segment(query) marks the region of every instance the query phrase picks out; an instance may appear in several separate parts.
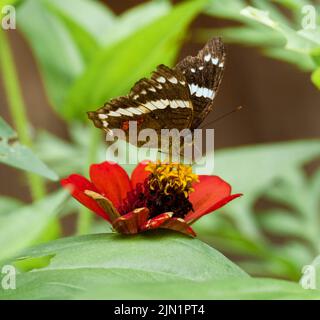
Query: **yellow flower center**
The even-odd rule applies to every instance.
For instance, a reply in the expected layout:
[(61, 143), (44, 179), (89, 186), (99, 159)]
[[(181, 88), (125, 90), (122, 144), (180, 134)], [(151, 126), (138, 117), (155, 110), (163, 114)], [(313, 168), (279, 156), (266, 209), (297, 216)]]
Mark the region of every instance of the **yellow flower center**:
[(177, 163), (162, 163), (160, 161), (156, 162), (150, 162), (146, 167), (146, 171), (151, 172), (148, 182), (149, 186), (151, 190), (158, 190), (166, 195), (172, 194), (183, 193), (187, 199), (190, 193), (194, 191), (193, 186), (192, 188), (193, 183), (198, 182), (198, 176), (192, 172), (192, 168), (193, 167)]

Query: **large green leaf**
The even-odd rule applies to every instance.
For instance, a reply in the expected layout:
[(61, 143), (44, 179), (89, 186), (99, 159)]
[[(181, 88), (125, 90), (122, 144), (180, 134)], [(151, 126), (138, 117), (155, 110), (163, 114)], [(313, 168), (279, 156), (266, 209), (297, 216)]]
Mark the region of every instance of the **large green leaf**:
[(40, 201), (30, 205), (19, 207), (12, 212), (0, 215), (0, 245), (1, 249), (0, 254), (0, 261), (7, 259), (18, 253), (18, 252), (34, 243), (39, 237), (43, 237), (43, 230), (44, 232), (53, 220), (58, 212), (59, 207), (66, 197), (66, 192), (61, 192), (50, 196)]
[(92, 287), (81, 295), (74, 297), (78, 299), (114, 299), (118, 300), (127, 299), (189, 299), (196, 300), (200, 299), (215, 300), (228, 300), (232, 299), (241, 300), (254, 300), (295, 299), (320, 299), (320, 292), (313, 290), (306, 290), (296, 283), (278, 280), (268, 279), (252, 279), (254, 278), (244, 279), (231, 279), (210, 281), (203, 283), (197, 283), (188, 281), (172, 281), (169, 283), (162, 283), (155, 285), (149, 282), (137, 285), (122, 283), (116, 286), (110, 287), (99, 286), (99, 287)]
[(31, 260), (37, 257), (51, 257), (49, 264), (43, 268), (19, 274), (17, 278), (17, 289), (13, 292), (0, 292), (1, 298), (25, 298), (29, 299), (46, 298), (71, 298), (78, 294), (84, 293), (89, 287), (96, 286), (115, 287), (120, 283), (134, 283), (139, 287), (141, 282), (151, 281), (154, 285), (158, 283), (176, 280), (204, 281), (213, 280), (245, 278), (249, 278), (247, 274), (217, 251), (198, 240), (175, 233), (169, 232), (151, 232), (145, 234), (133, 236), (124, 236), (113, 234), (102, 234), (62, 239), (27, 250), (21, 254)]
[(16, 134), (10, 126), (0, 117), (0, 162), (4, 163), (13, 167), (38, 174), (52, 180), (57, 180), (57, 175), (51, 170), (41, 161), (36, 157), (30, 149), (20, 144), (17, 140)]
[(125, 94), (129, 91), (130, 87), (139, 79), (149, 74), (158, 64), (162, 63), (171, 65), (176, 55), (187, 26), (202, 8), (205, 2), (201, 0), (195, 0), (180, 4), (173, 8), (169, 13), (140, 29), (132, 35), (110, 46), (99, 52), (82, 76), (76, 81), (67, 99), (62, 111), (66, 117), (71, 118), (83, 116), (88, 109), (97, 107), (110, 98)]

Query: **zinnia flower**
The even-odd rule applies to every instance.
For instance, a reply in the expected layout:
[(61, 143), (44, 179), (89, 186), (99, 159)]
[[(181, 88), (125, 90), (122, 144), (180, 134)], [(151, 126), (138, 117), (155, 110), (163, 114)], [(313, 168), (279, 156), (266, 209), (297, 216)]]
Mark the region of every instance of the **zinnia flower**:
[(81, 175), (73, 174), (61, 181), (62, 185), (68, 188), (75, 199), (112, 224), (113, 228), (120, 233), (127, 234), (133, 234), (159, 228), (171, 229), (192, 236), (196, 235), (190, 225), (203, 216), (218, 209), (242, 194), (231, 195), (231, 186), (226, 182), (217, 176), (199, 175), (194, 174), (190, 166), (175, 163), (145, 162), (139, 163), (132, 173), (130, 178), (124, 169), (116, 163), (107, 161), (100, 164), (93, 164), (90, 168), (90, 181)]

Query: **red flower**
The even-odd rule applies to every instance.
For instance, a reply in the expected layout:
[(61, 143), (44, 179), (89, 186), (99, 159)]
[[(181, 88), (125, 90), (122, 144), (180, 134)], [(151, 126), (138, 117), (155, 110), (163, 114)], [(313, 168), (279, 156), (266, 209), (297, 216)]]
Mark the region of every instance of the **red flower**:
[(192, 236), (196, 235), (190, 225), (203, 216), (223, 206), (242, 194), (231, 195), (231, 186), (226, 182), (217, 176), (211, 176), (203, 175), (197, 176), (193, 174), (190, 167), (179, 164), (166, 164), (146, 162), (141, 162), (133, 171), (130, 179), (125, 170), (118, 164), (106, 161), (100, 164), (93, 164), (90, 168), (90, 181), (81, 175), (73, 174), (61, 181), (62, 185), (68, 188), (74, 198), (103, 218), (111, 223), (115, 230), (124, 234), (133, 234), (157, 228), (163, 228), (175, 230)]

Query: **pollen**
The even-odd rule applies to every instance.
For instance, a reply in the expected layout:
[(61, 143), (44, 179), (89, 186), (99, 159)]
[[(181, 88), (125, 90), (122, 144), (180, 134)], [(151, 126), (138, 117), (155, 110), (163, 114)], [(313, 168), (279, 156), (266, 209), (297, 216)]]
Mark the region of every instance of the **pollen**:
[(198, 176), (192, 172), (192, 167), (178, 163), (162, 163), (158, 161), (154, 163), (150, 162), (145, 169), (151, 173), (149, 177), (148, 183), (151, 190), (156, 190), (166, 195), (179, 194), (183, 193), (186, 199), (190, 193), (194, 191), (193, 187), (193, 183), (198, 182)]

